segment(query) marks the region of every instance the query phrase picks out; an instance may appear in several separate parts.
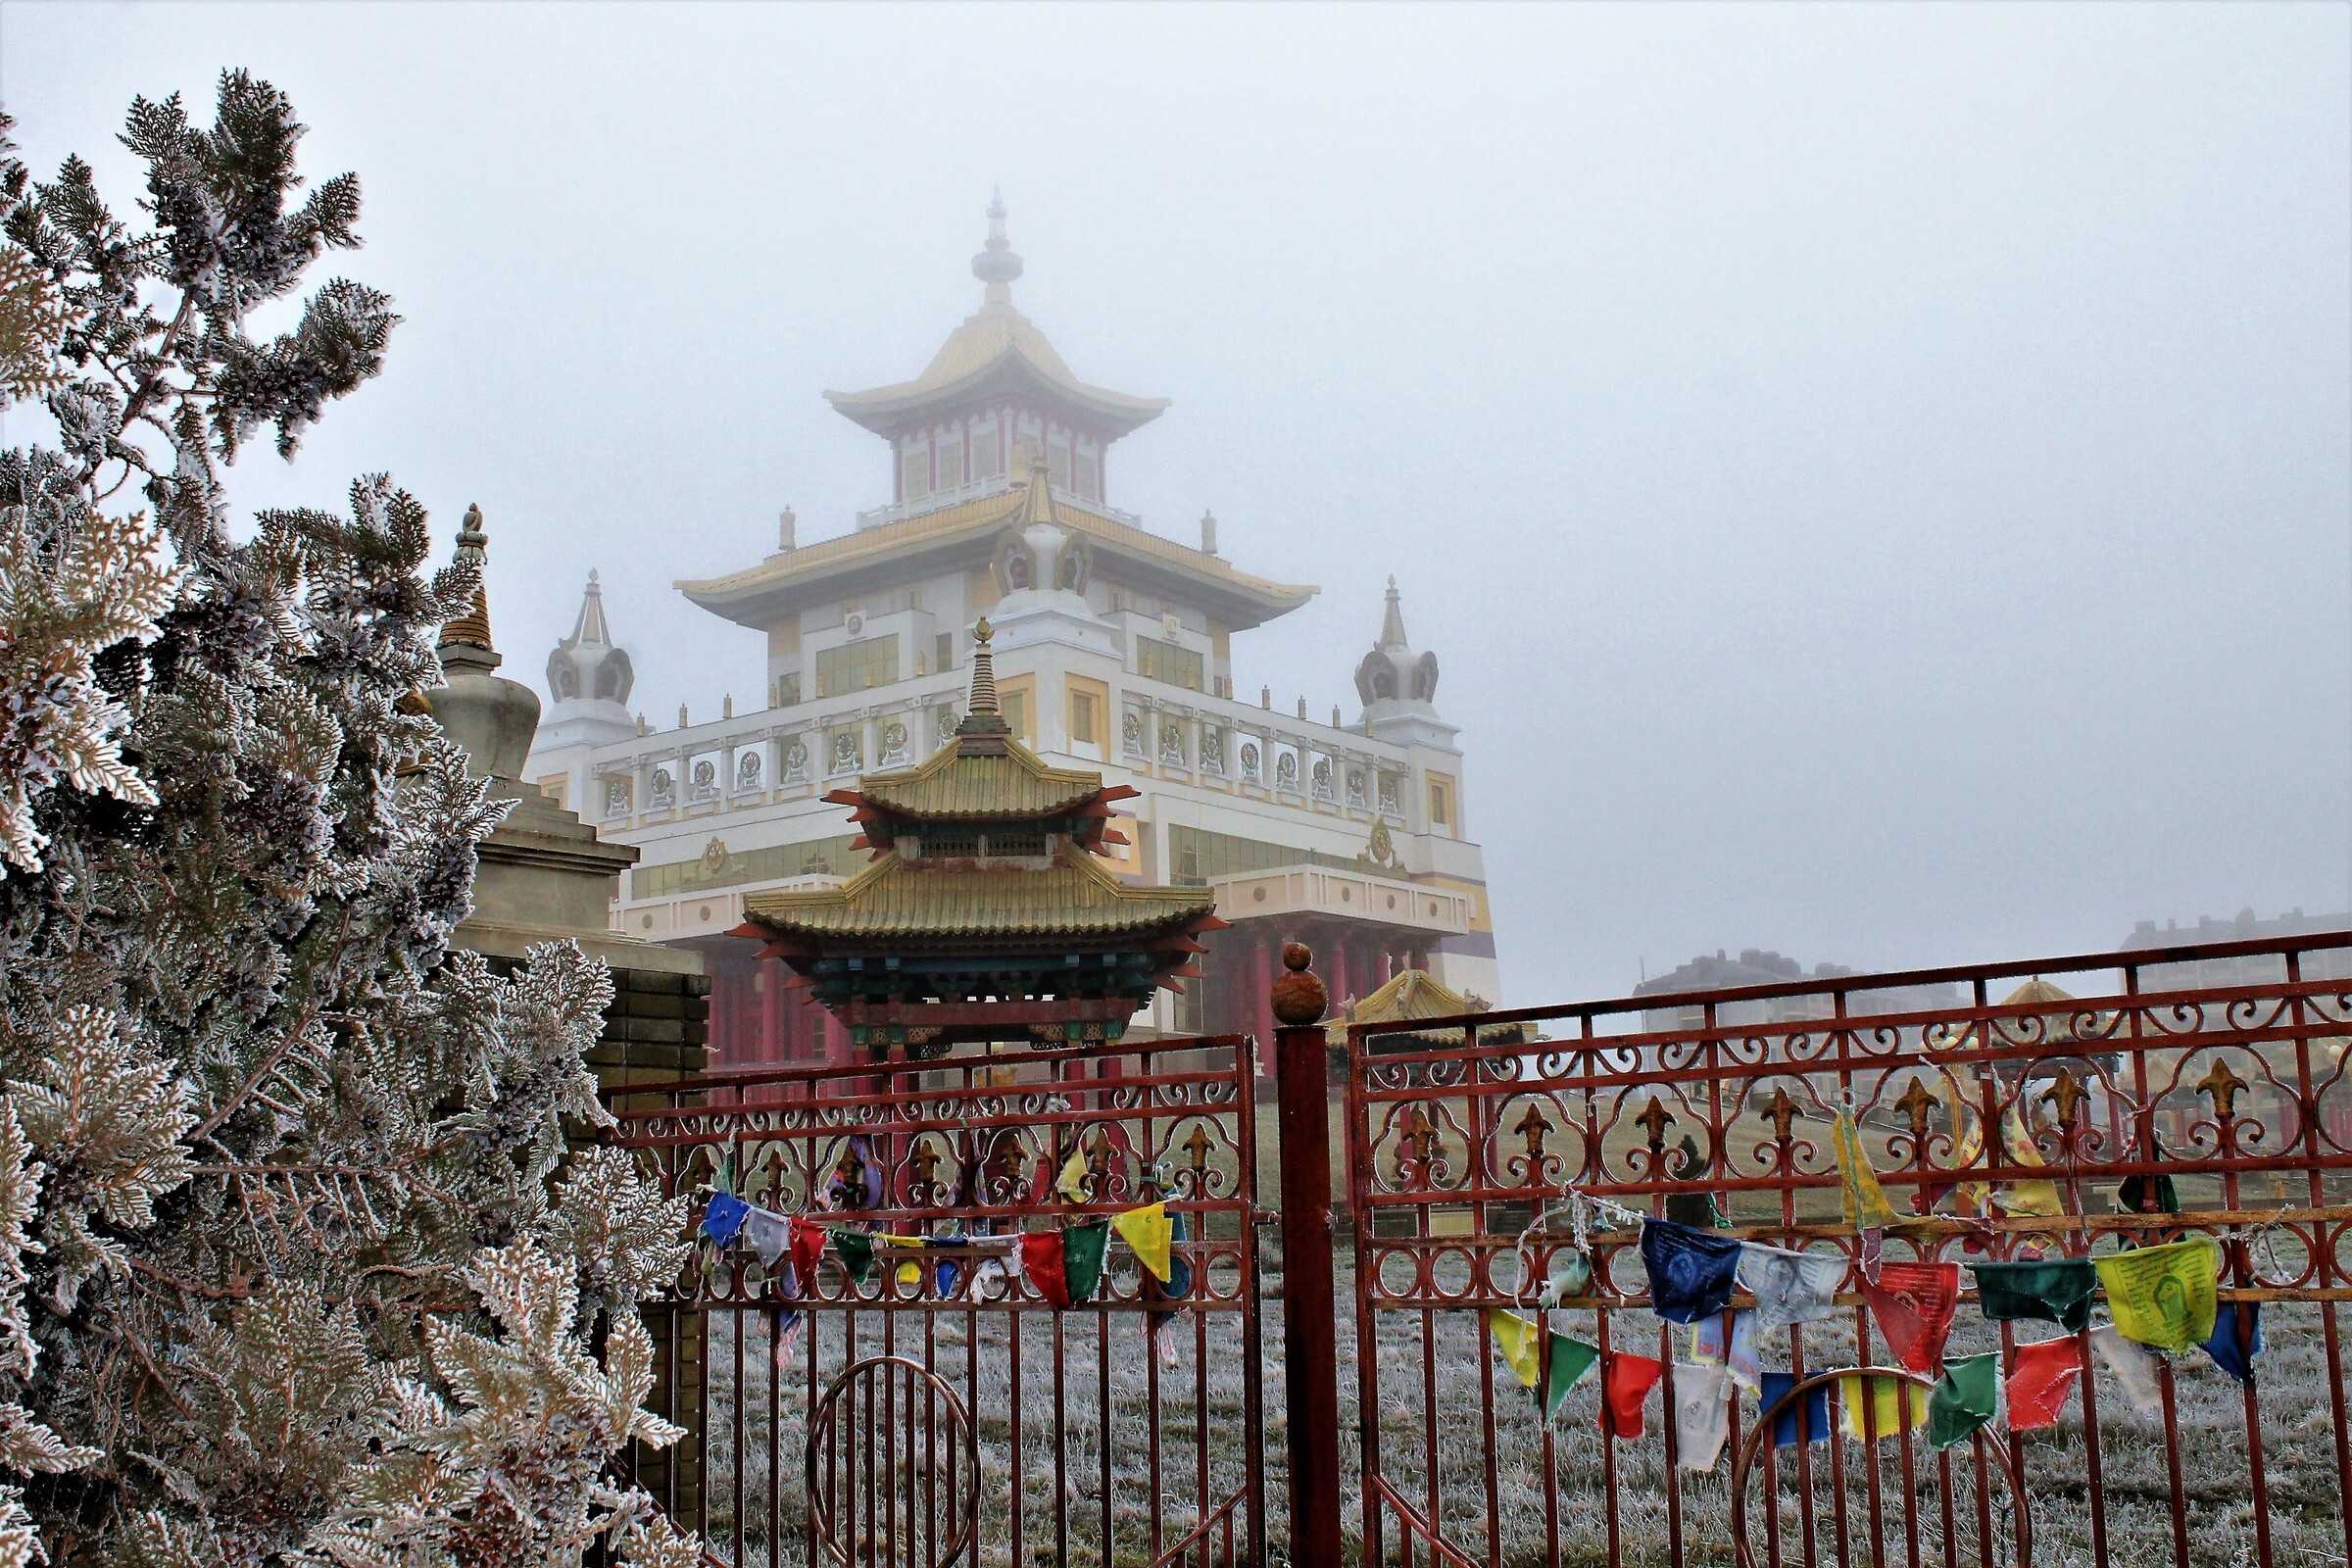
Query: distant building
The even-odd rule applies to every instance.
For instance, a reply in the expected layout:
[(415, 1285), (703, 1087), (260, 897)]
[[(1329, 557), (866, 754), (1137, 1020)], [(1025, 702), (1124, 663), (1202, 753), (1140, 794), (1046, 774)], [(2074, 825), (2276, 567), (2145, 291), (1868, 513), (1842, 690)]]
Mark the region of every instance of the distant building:
[[(1825, 962), (1808, 971), (1800, 962), (1776, 952), (1749, 948), (1733, 957), (1721, 949), (1711, 956), (1702, 954), (1667, 973), (1642, 981), (1634, 990), (1635, 997), (1659, 997), (1661, 1004), (1643, 1011), (1643, 1031), (1697, 1030), (1705, 1024), (1703, 1004), (1672, 1004), (1663, 1000), (1682, 994), (1806, 981), (1830, 983), (1861, 972), (1850, 967)], [(1716, 1009), (1716, 1024), (1780, 1023), (1832, 1016), (1835, 1008), (1828, 989), (1775, 999), (1722, 1004)], [(1847, 1001), (1848, 1015), (1874, 1015), (1963, 1005), (1966, 998), (1959, 986), (1903, 987), (1850, 992)]]
[[(653, 731), (627, 706), (635, 669), (614, 642), (593, 578), (573, 631), (548, 660), (551, 706), (528, 763), (529, 779), (597, 823), (604, 838), (641, 851), (613, 912), (622, 933), (701, 950), (712, 975), (712, 1052), (727, 1063), (816, 1059), (845, 1047), (837, 1019), (780, 995), (740, 937), (747, 898), (829, 888), (864, 868), (870, 854), (829, 795), (932, 756), (958, 725), (977, 620), (990, 619), (1002, 714), (1013, 738), (1052, 767), (1098, 772), (1122, 797), (1107, 870), (1128, 884), (1205, 888), (1223, 921), (1181, 995), (1162, 993), (1132, 1023), (1135, 1031), (1272, 1033), (1266, 1002), (1284, 940), (1308, 941), (1333, 997), (1366, 996), (1405, 969), (1429, 972), (1456, 994), (1498, 995), (1482, 854), (1467, 832), (1468, 787), (1456, 727), (1437, 710), (1438, 658), (1409, 639), (1396, 584), (1367, 613), (1352, 666), (1358, 712), (1315, 717), (1237, 669), (1235, 636), (1306, 606), (1316, 590), (1254, 576), (1222, 554), (1215, 517), (1202, 516), (1197, 542), (1166, 537), (1109, 503), (1108, 452), (1167, 405), (1081, 381), (1010, 296), (1024, 266), (1008, 245), (1000, 202), (973, 269), (984, 295), (914, 379), (827, 397), (839, 413), (882, 443), (881, 501), (832, 537), (801, 542), (787, 510), (773, 551), (723, 576), (675, 585), (698, 608), (764, 636), (764, 667), (742, 670), (745, 708)], [(1317, 521), (1332, 552), (1357, 550), (1342, 517)], [(1340, 659), (1348, 617), (1324, 641)]]
[[(2132, 951), (2252, 940), (2275, 939), (2352, 929), (2352, 912), (2307, 915), (2299, 906), (2266, 920), (2247, 907), (2229, 919), (2202, 915), (2189, 927), (2168, 918), (2161, 930), (2153, 919), (2139, 920), (2119, 947)], [(2148, 964), (2140, 973), (2142, 990), (2179, 990), (2277, 982), (2284, 978), (2282, 959), (2270, 954)], [(2352, 948), (2312, 953), (2301, 965), (2304, 979), (2352, 979)]]

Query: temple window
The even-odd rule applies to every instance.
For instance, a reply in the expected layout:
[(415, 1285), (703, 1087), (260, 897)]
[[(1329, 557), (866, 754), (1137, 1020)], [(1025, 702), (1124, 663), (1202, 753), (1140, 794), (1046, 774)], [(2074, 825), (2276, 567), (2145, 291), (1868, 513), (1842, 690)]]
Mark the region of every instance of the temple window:
[(955, 489), (963, 483), (963, 448), (959, 433), (952, 432), (940, 442), (938, 465), (940, 489)]
[(1203, 659), (1200, 653), (1175, 644), (1138, 635), (1136, 639), (1138, 674), (1196, 691), (1202, 690)]
[(1429, 815), (1433, 827), (1450, 827), (1452, 820), (1452, 805), (1450, 789), (1445, 782), (1433, 779), (1429, 784)]
[(1027, 719), (1027, 693), (1015, 691), (1002, 694), (1001, 705), (1006, 724), (1015, 736), (1025, 739), (1030, 735)]
[(1098, 742), (1096, 699), (1091, 693), (1075, 693), (1071, 699), (1070, 721), (1070, 738), (1075, 743), (1092, 745)]
[(815, 652), (818, 696), (833, 696), (896, 682), (899, 677), (899, 639), (893, 634), (854, 641)]
[(1099, 460), (1094, 456), (1081, 453), (1075, 462), (1076, 479), (1073, 491), (1080, 497), (1091, 500), (1101, 500), (1100, 472)]
[(1065, 490), (1069, 489), (1070, 469), (1070, 452), (1066, 436), (1057, 434), (1049, 442), (1049, 482), (1052, 487)]
[(927, 494), (931, 487), (929, 480), (929, 452), (927, 443), (910, 439), (902, 457), (902, 490), (905, 497), (910, 499)]
[(954, 665), (954, 634), (950, 632), (941, 632), (936, 635), (933, 663), (935, 671), (944, 672)]
[(777, 707), (796, 707), (801, 701), (801, 678), (798, 670), (780, 675), (777, 681)]
[(1003, 470), (999, 456), (999, 432), (997, 423), (993, 418), (974, 425), (971, 430), (971, 441), (973, 477), (977, 479), (993, 478)]

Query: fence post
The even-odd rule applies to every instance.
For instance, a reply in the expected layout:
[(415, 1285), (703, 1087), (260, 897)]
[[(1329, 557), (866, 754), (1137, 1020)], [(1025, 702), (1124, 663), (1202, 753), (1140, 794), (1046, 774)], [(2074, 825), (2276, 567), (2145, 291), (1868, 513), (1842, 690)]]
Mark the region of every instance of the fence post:
[(1326, 1039), (1321, 1023), (1327, 1001), (1324, 985), (1308, 968), (1313, 956), (1303, 944), (1290, 943), (1282, 951), (1284, 969), (1271, 986), (1271, 1005), (1277, 1023), (1277, 1075), (1291, 1560), (1306, 1566), (1341, 1562), (1339, 1446), (1336, 1359), (1334, 1248)]

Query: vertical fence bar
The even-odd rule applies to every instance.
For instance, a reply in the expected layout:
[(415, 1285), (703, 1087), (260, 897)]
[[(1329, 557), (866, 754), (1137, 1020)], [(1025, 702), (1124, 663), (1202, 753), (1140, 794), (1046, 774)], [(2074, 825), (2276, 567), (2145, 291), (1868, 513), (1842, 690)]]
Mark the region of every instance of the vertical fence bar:
[(1282, 951), (1286, 973), (1276, 979), (1270, 996), (1277, 1028), (1277, 1085), (1280, 1151), (1288, 1460), (1293, 1560), (1302, 1564), (1338, 1564), (1341, 1558), (1334, 1262), (1325, 1039), (1320, 1024), (1328, 1001), (1322, 982), (1309, 969), (1311, 953), (1295, 942)]

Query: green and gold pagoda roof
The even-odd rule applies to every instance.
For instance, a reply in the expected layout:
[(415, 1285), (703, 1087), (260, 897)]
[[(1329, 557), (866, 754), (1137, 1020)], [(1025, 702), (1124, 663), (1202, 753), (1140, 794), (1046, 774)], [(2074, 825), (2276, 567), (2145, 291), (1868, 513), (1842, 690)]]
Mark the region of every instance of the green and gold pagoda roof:
[(964, 860), (934, 864), (888, 854), (836, 888), (757, 893), (745, 897), (745, 914), (772, 936), (889, 938), (935, 944), (986, 939), (1032, 944), (1038, 939), (1142, 937), (1187, 928), (1214, 913), (1213, 901), (1200, 889), (1126, 885), (1087, 854), (1064, 849), (1036, 867)]

